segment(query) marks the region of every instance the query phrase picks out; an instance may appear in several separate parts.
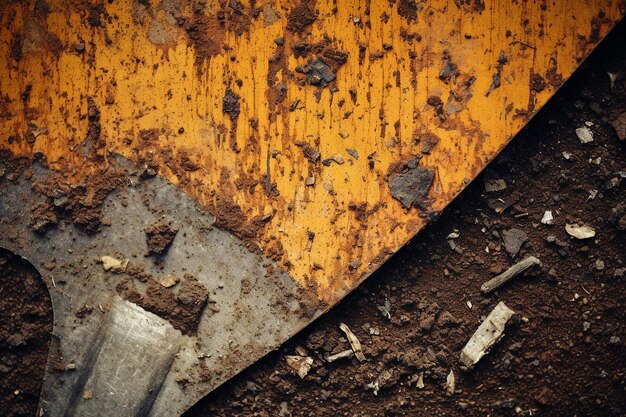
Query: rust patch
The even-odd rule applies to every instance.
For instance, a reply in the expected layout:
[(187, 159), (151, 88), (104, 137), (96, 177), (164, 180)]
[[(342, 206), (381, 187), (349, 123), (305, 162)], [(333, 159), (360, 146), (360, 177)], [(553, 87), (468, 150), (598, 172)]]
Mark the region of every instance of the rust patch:
[(236, 121), (240, 113), (240, 96), (238, 95), (229, 87), (226, 90), (222, 100), (222, 111), (227, 114), (228, 114), (231, 120)]
[(397, 10), (398, 14), (409, 22), (417, 20), (417, 13), (421, 10), (422, 6), (418, 4), (416, 0), (399, 0), (397, 3)]
[(225, 31), (223, 26), (220, 22), (217, 17), (205, 15), (202, 11), (196, 10), (196, 12), (189, 18), (184, 27), (188, 38), (195, 51), (195, 59), (198, 72), (200, 72), (203, 62), (216, 55), (220, 54), (222, 48), (225, 40)]
[(538, 74), (534, 73), (533, 72), (530, 78), (530, 87), (531, 91), (538, 92), (539, 92), (543, 91), (546, 87), (546, 83), (542, 76)]
[(454, 0), (455, 5), (459, 8), (465, 11), (470, 12), (482, 13), (485, 9), (485, 4), (484, 0)]
[(459, 74), (459, 71), (457, 65), (453, 63), (450, 54), (448, 50), (444, 50), (443, 55), (443, 66), (440, 71), (439, 78), (447, 84), (451, 82), (455, 84), (456, 78)]
[(286, 29), (291, 32), (298, 33), (302, 32), (316, 20), (318, 16), (318, 12), (316, 9), (316, 0), (303, 0), (291, 10), (287, 17), (287, 22)]
[(18, 63), (22, 58), (22, 53), (24, 41), (24, 37), (22, 33), (15, 33), (11, 39), (10, 48), (10, 57)]
[(497, 60), (496, 65), (496, 72), (492, 76), (492, 82), (485, 94), (485, 96), (489, 96), (493, 91), (501, 86), (501, 80), (503, 67), (508, 63), (508, 59), (504, 53), (504, 51), (501, 51)]

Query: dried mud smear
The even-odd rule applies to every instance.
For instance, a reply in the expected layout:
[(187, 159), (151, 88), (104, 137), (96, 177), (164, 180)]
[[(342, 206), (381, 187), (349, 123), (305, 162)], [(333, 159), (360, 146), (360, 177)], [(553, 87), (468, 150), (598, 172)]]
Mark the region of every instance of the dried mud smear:
[(47, 197), (44, 202), (32, 207), (32, 219), (31, 226), (34, 231), (42, 233), (55, 226), (63, 219), (69, 220), (88, 234), (94, 234), (99, 231), (102, 220), (102, 206), (107, 196), (121, 184), (121, 180), (127, 171), (110, 166), (99, 170), (90, 175), (81, 183), (77, 185), (72, 185), (59, 175), (55, 174), (39, 182), (33, 184), (33, 188)]
[(209, 294), (206, 288), (192, 276), (186, 274), (176, 293), (171, 289), (166, 288), (150, 277), (145, 294), (141, 294), (136, 288), (133, 281), (127, 280), (120, 283), (116, 288), (120, 296), (157, 315), (170, 322), (173, 327), (188, 335), (196, 334), (201, 315), (209, 300)]

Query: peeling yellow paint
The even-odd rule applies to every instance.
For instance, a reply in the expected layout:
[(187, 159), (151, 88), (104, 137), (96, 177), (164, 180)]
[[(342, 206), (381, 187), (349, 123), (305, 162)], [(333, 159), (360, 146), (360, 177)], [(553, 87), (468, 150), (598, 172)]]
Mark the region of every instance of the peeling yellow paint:
[[(44, 152), (52, 168), (66, 174), (87, 169), (83, 148), (88, 126), (88, 96), (100, 110), (101, 136), (105, 149), (142, 163), (153, 163), (161, 174), (220, 216), (220, 205), (239, 206), (247, 223), (263, 218), (253, 240), (304, 286), (315, 286), (321, 299), (332, 303), (343, 296), (410, 239), (428, 221), (418, 208), (405, 209), (390, 194), (386, 177), (390, 168), (422, 154), (421, 165), (435, 170), (430, 211), (437, 214), (473, 179), (546, 101), (559, 85), (559, 76), (566, 79), (624, 13), (623, 3), (606, 0), (537, 2), (486, 1), (482, 12), (444, 0), (418, 1), (410, 20), (398, 14), (399, 1), (316, 1), (317, 19), (300, 34), (285, 30), (292, 1), (245, 3), (239, 11), (215, 1), (197, 12), (188, 2), (151, 2), (149, 7), (130, 1), (104, 3), (102, 10), (84, 1), (80, 6), (50, 0), (48, 13), (37, 12), (33, 5), (5, 4), (0, 7), (0, 146), (22, 155)], [(314, 46), (305, 58), (294, 53), (298, 44), (318, 45), (326, 39), (326, 50), (347, 52), (349, 58), (336, 72), (336, 80), (322, 88), (308, 84), (296, 68), (315, 58), (327, 59)], [(239, 97), (240, 112), (234, 120), (223, 111), (223, 98), (228, 87)], [(311, 163), (304, 155), (305, 144), (321, 152), (320, 162)], [(427, 134), (441, 139), (427, 155), (421, 152)], [(271, 104), (273, 89), (284, 82), (284, 101)], [(450, 78), (441, 73), (447, 63), (457, 67)], [(217, 53), (197, 50), (219, 41)], [(320, 163), (335, 154), (342, 162)], [(274, 74), (274, 87), (268, 86), (268, 73)], [(194, 18), (204, 23), (193, 31)], [(500, 88), (489, 89), (499, 76)], [(531, 76), (538, 84), (531, 88)], [(304, 183), (311, 176), (315, 184)]]

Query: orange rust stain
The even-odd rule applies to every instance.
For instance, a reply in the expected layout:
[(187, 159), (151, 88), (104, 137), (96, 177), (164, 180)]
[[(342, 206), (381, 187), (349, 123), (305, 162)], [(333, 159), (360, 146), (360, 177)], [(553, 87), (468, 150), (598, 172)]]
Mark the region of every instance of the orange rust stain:
[[(4, 3), (0, 8), (0, 146), (23, 156), (43, 152), (52, 168), (67, 174), (93, 169), (87, 148), (101, 156), (99, 164), (105, 164), (108, 151), (151, 166), (216, 214), (219, 223), (278, 261), (301, 285), (315, 288), (320, 298), (331, 303), (345, 295), (412, 237), (434, 215), (443, 209), (527, 122), (624, 14), (623, 3), (606, 0), (539, 2), (427, 1), (371, 2), (363, 0), (340, 1), (207, 2), (206, 6), (193, 2), (82, 2), (78, 4), (49, 0), (36, 6)], [(417, 156), (435, 174), (427, 199), (429, 208), (405, 208), (389, 193), (389, 174)], [(95, 112), (99, 115), (99, 132), (90, 121)]]

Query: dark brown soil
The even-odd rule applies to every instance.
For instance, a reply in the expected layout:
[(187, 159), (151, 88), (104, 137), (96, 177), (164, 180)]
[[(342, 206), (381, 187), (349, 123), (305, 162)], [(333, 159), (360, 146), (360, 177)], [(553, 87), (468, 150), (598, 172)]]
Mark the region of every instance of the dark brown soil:
[[(434, 222), (337, 307), (279, 349), (197, 404), (186, 416), (379, 416), (410, 415), (482, 416), (489, 415), (594, 416), (626, 416), (626, 377), (625, 284), (626, 143), (619, 140), (611, 122), (626, 111), (626, 26), (623, 22), (603, 45), (497, 159)], [(34, 415), (48, 341), (51, 314), (45, 289), (30, 271), (14, 259), (1, 262), (0, 307), (0, 357), (1, 415)], [(461, 371), (458, 358), (462, 348), (483, 319), (500, 300), (517, 312), (504, 337), (471, 373)], [(481, 284), (530, 254), (539, 258), (544, 264), (485, 297), (479, 291)], [(339, 327), (340, 322), (346, 323), (361, 341), (366, 359), (363, 363), (352, 357), (328, 364), (322, 358), (350, 347)], [(302, 347), (314, 360), (310, 373), (302, 380), (286, 366), (285, 355), (298, 355)], [(594, 227), (597, 235), (593, 239), (573, 240), (565, 231), (565, 225), (578, 222)], [(506, 250), (503, 237), (522, 236), (510, 229), (520, 229), (526, 237), (514, 259)], [(581, 145), (574, 131), (590, 122), (595, 141)], [(484, 179), (504, 179), (506, 189), (486, 194)], [(456, 392), (447, 396), (443, 387), (450, 369), (456, 375)], [(553, 226), (539, 222), (547, 209), (554, 214)], [(620, 74), (612, 90), (607, 72)], [(424, 389), (416, 388), (417, 375), (424, 373)], [(379, 388), (376, 396), (371, 388), (376, 382)], [(451, 232), (459, 233), (458, 238), (448, 238)], [(14, 338), (20, 334), (25, 344)]]
[(43, 371), (45, 367), (52, 328), (52, 309), (48, 292), (37, 271), (27, 262), (0, 250), (0, 415), (7, 417), (20, 416), (35, 416), (42, 382)]

